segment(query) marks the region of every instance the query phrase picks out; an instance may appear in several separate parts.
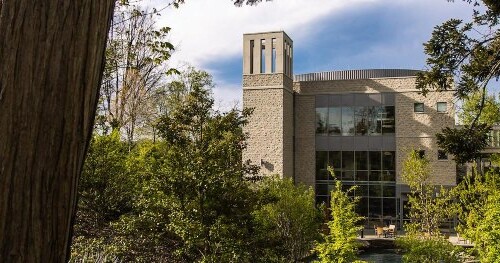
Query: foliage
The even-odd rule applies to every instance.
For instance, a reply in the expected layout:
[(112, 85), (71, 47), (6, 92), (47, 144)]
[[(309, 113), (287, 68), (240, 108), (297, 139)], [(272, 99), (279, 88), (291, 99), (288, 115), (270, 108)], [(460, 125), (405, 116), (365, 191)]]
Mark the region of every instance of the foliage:
[(210, 91), (205, 84), (194, 81), (189, 92), (182, 102), (167, 115), (163, 116), (158, 123), (158, 131), (168, 148), (160, 175), (164, 184), (165, 190), (170, 196), (171, 211), (169, 229), (179, 237), (182, 243), (177, 252), (187, 261), (213, 262), (243, 261), (249, 254), (247, 225), (251, 223), (252, 195), (244, 176), (255, 169), (242, 163), (241, 151), (245, 146), (245, 136), (241, 128), (246, 122), (247, 111), (240, 113), (235, 110), (223, 114), (212, 110), (213, 101), (210, 96)]
[(405, 227), (408, 234), (425, 234), (425, 236), (440, 236), (439, 225), (440, 223), (454, 215), (457, 206), (454, 204), (451, 192), (442, 187), (438, 190), (432, 183), (430, 179), (429, 161), (425, 157), (421, 157), (417, 151), (412, 150), (403, 164), (402, 180), (410, 186), (409, 204), (409, 214), (412, 222)]
[(121, 129), (130, 143), (134, 140), (135, 135), (153, 125), (153, 120), (157, 114), (156, 100), (157, 91), (165, 84), (165, 76), (177, 71), (173, 69), (167, 69), (166, 63), (174, 49), (172, 44), (166, 41), (170, 28), (166, 27), (157, 28), (155, 18), (152, 14), (146, 14), (148, 10), (142, 10), (130, 5), (117, 7), (108, 39), (106, 51), (106, 61), (101, 88), (100, 99), (97, 121), (98, 127), (105, 133), (110, 129)]
[(452, 193), (442, 187), (438, 190), (432, 183), (430, 179), (429, 161), (420, 155), (417, 151), (412, 150), (403, 164), (402, 180), (410, 186), (410, 194), (408, 198), (410, 222), (405, 225), (406, 235), (397, 239), (397, 244), (406, 252), (403, 258), (405, 262), (459, 262), (458, 254), (453, 252), (453, 245), (443, 238), (439, 229), (440, 223), (454, 215), (457, 208), (454, 202)]
[[(500, 10), (498, 1), (492, 0), (473, 1), (467, 0), (467, 2), (474, 3), (474, 9), (472, 22), (465, 23), (457, 19), (451, 19), (440, 25), (435, 27), (430, 40), (424, 44), (425, 53), (429, 56), (426, 62), (430, 68), (426, 71), (419, 74), (417, 78), (417, 88), (421, 90), (424, 95), (431, 90), (443, 91), (448, 90), (454, 90), (456, 97), (460, 99), (467, 99), (478, 104), (470, 107), (479, 109), (474, 111), (477, 115), (473, 117), (468, 126), (461, 128), (449, 128), (440, 135), (439, 146), (448, 152), (456, 156), (456, 161), (463, 162), (473, 160), (481, 149), (486, 146), (486, 134), (489, 130), (478, 121), (486, 104), (486, 89), (491, 80), (500, 78)], [(481, 99), (476, 101), (473, 97), (481, 93)], [(473, 142), (464, 143), (473, 138)], [(453, 82), (457, 83), (456, 88)]]
[[(342, 189), (342, 183), (336, 180), (334, 188), (331, 193), (331, 203), (330, 207), (332, 219), (327, 223), (329, 230), (329, 235), (323, 235), (324, 241), (317, 244), (314, 250), (318, 255), (318, 262), (324, 263), (333, 262), (343, 263), (344, 262), (353, 262), (357, 257), (357, 252), (360, 245), (356, 240), (357, 234), (364, 227), (359, 225), (359, 223), (363, 218), (356, 214), (355, 210), (356, 204), (360, 199), (357, 197), (352, 198), (348, 196), (349, 192), (354, 191), (354, 187), (345, 192)], [(329, 171), (333, 177), (334, 175), (333, 170), (329, 167)]]
[[(461, 123), (467, 125), (471, 125), (473, 122), (476, 116), (478, 116), (480, 109), (477, 107), (481, 104), (482, 96), (484, 96), (480, 93), (474, 93), (465, 98), (461, 110), (458, 114), (458, 118)], [(500, 102), (495, 99), (495, 96), (491, 95), (486, 95), (484, 105), (482, 109), (482, 112), (477, 121), (480, 124), (485, 124), (492, 125), (500, 123)]]
[(256, 209), (253, 213), (255, 232), (255, 245), (257, 250), (255, 253), (256, 258), (251, 261), (256, 262), (298, 262), (309, 255), (315, 241), (319, 239), (319, 234), (318, 230), (323, 219), (321, 211), (315, 206), (314, 193), (312, 188), (301, 185), (295, 186), (291, 179), (281, 179), (274, 177), (265, 179), (257, 185), (257, 190), (259, 198), (259, 202)]
[(74, 241), (71, 256), (69, 262), (72, 263), (117, 263), (121, 262), (118, 257), (115, 253), (109, 246), (105, 245), (104, 241), (100, 238), (90, 239), (84, 239), (80, 237)]
[(454, 160), (459, 164), (464, 164), (482, 156), (480, 151), (488, 145), (489, 132), (491, 128), (488, 124), (475, 124), (475, 126), (466, 125), (461, 129), (447, 127), (443, 129), (441, 133), (436, 134), (438, 146), (445, 151), (454, 155)]
[(482, 262), (497, 262), (500, 251), (500, 241), (498, 237), (500, 233), (500, 183), (498, 175), (498, 171), (490, 171), (483, 175), (476, 173), (473, 177), (470, 173), (461, 184), (457, 188), (457, 197), (462, 205), (460, 212), (460, 224), (458, 231), (466, 238), (470, 240), (475, 244), (474, 249)]
[(126, 163), (128, 152), (127, 145), (122, 142), (118, 133), (115, 131), (109, 135), (103, 136), (94, 136), (91, 141), (86, 160), (80, 180), (78, 189), (79, 197), (77, 223), (75, 229), (76, 235), (83, 234), (93, 236), (92, 232), (106, 228), (109, 222), (118, 219), (120, 215), (129, 212), (132, 208), (132, 201), (134, 194), (134, 183), (127, 170)]
[(454, 245), (447, 240), (440, 236), (425, 237), (418, 235), (409, 233), (403, 237), (396, 239), (396, 244), (404, 249), (403, 262), (410, 263), (448, 263), (461, 262), (460, 257), (459, 249), (454, 247)]

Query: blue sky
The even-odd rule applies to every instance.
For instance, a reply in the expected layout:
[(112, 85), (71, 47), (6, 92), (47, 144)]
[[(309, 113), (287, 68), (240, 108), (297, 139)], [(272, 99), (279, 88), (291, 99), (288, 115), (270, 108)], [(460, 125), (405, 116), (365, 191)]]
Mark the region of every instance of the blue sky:
[[(242, 47), (242, 37), (243, 33), (283, 30), (294, 40), (294, 74), (345, 69), (394, 68), (425, 69), (425, 57), (422, 44), (430, 38), (433, 27), (451, 18), (470, 20), (472, 7), (460, 0), (453, 3), (443, 0), (277, 0), (262, 3), (257, 6), (234, 7), (230, 0), (188, 0), (178, 9), (167, 9), (160, 18), (160, 25), (172, 27), (170, 41), (177, 47), (170, 66), (182, 65), (186, 63), (208, 71), (212, 74), (217, 85), (214, 94), (219, 108), (226, 109), (241, 101)], [(160, 9), (165, 0), (150, 0), (149, 4)]]

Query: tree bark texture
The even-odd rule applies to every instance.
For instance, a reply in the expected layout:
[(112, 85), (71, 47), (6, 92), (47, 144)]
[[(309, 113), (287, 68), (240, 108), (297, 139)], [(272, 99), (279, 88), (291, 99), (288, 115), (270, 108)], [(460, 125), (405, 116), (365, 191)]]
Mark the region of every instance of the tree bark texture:
[(0, 0), (0, 262), (65, 262), (69, 257), (72, 225), (76, 207), (77, 193), (77, 184), (92, 131), (103, 66), (106, 39), (114, 7), (114, 0)]

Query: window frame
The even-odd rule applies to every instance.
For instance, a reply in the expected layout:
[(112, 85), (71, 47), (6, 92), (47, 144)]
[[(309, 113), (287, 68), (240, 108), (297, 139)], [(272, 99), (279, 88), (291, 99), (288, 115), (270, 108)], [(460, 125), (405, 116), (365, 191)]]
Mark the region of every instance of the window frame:
[[(436, 111), (439, 113), (446, 113), (448, 108), (447, 106), (447, 102), (436, 102)], [(444, 111), (440, 111), (440, 107), (439, 106), (440, 104), (444, 104), (445, 106), (445, 107)]]
[[(416, 102), (414, 103), (413, 112), (416, 113), (425, 113), (425, 107), (424, 103), (420, 102)], [(422, 110), (421, 111), (417, 111), (417, 105), (422, 106)]]
[[(437, 154), (437, 160), (442, 161), (447, 161), (448, 159), (448, 155), (444, 150), (438, 149)], [(442, 158), (441, 154), (444, 154), (445, 158)]]

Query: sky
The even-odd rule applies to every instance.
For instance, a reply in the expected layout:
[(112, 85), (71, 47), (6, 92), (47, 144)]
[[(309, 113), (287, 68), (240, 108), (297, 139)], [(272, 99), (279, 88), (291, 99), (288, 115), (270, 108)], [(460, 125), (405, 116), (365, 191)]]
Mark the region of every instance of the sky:
[[(294, 50), (294, 74), (351, 69), (398, 68), (425, 70), (425, 57), (422, 44), (430, 38), (433, 28), (451, 18), (456, 18), (470, 21), (472, 13), (472, 6), (460, 0), (449, 2), (445, 0), (275, 0), (254, 6), (235, 7), (230, 0), (187, 0), (179, 9), (166, 8), (159, 17), (159, 25), (172, 27), (169, 40), (176, 48), (169, 66), (181, 68), (188, 64), (207, 71), (213, 75), (216, 86), (214, 93), (217, 109), (228, 109), (236, 105), (241, 107), (242, 95), (242, 41), (244, 33), (249, 33), (284, 30), (293, 40)], [(160, 9), (165, 6), (166, 0), (143, 0), (146, 5)]]

